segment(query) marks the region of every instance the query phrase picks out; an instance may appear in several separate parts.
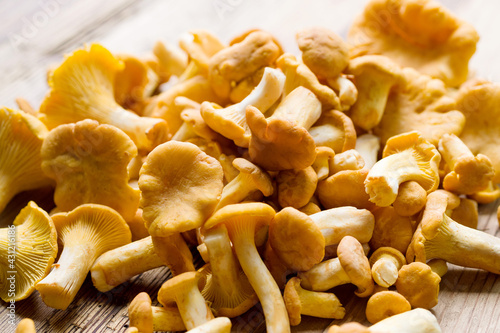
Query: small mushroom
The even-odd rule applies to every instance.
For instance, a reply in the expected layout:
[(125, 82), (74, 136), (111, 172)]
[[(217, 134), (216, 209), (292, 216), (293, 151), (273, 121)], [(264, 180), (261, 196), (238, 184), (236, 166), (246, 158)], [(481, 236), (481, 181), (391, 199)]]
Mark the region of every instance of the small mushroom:
[(414, 215), (419, 212), (424, 208), (427, 198), (427, 193), (425, 189), (417, 182), (412, 180), (412, 181), (403, 182), (399, 187), (398, 193), (393, 205), (395, 212), (401, 216), (410, 216)]
[(107, 206), (92, 204), (86, 204), (80, 206), (68, 213), (59, 213), (51, 216), (56, 227), (59, 241), (64, 247), (57, 263), (53, 265), (52, 271), (42, 280), (36, 284), (36, 289), (40, 292), (43, 302), (49, 306), (58, 309), (65, 310), (73, 300), (79, 290), (96, 259), (103, 253), (131, 242), (131, 233), (126, 223), (118, 213)]
[(396, 288), (410, 303), (412, 307), (430, 309), (438, 304), (439, 284), (441, 280), (439, 275), (432, 271), (431, 267), (424, 263), (418, 262), (414, 262), (407, 265), (405, 265), (400, 269), (398, 278), (396, 282)]
[(331, 148), (337, 154), (354, 148), (356, 143), (356, 133), (354, 125), (352, 121), (348, 116), (341, 112), (336, 110), (330, 110), (326, 111), (323, 111), (320, 117), (309, 130), (310, 135), (312, 136), (317, 146), (322, 146)]
[(364, 168), (371, 169), (374, 165), (378, 160), (378, 155), (380, 148), (380, 139), (376, 136), (372, 134), (366, 134), (358, 136), (356, 140), (356, 144), (354, 149), (361, 155), (365, 164)]
[(142, 117), (121, 107), (114, 99), (114, 88), (113, 83), (118, 72), (123, 69), (124, 64), (102, 46), (98, 44), (93, 44), (86, 48), (75, 51), (72, 55), (68, 56), (60, 66), (51, 73), (49, 80), (50, 91), (40, 106), (41, 120), (51, 129), (62, 124), (75, 122), (89, 118), (96, 120), (100, 123), (113, 125), (124, 131), (134, 142), (139, 150), (150, 151), (157, 145), (167, 140), (167, 123), (161, 119)]
[(345, 310), (336, 295), (332, 293), (319, 292), (309, 291), (304, 289), (300, 286), (301, 280), (296, 277), (292, 277), (287, 283), (284, 292), (284, 298), (291, 326), (296, 326), (300, 324), (301, 320), (301, 315), (306, 315), (319, 318), (343, 319), (345, 315)]
[(36, 333), (36, 331), (35, 324), (33, 320), (29, 318), (23, 318), (18, 324), (16, 328), (15, 333)]
[(143, 208), (143, 216), (151, 236), (166, 237), (172, 234), (197, 228), (201, 226), (214, 210), (223, 188), (223, 173), (220, 162), (204, 153), (195, 144), (175, 141), (170, 141), (155, 148), (148, 156), (140, 172), (139, 185), (141, 192), (141, 204)]
[(365, 181), (365, 188), (370, 197), (370, 201), (381, 207), (389, 206), (396, 200), (400, 184), (412, 180), (417, 181), (428, 194), (438, 188), (439, 182), (439, 176), (438, 167), (441, 157), (437, 149), (417, 132), (411, 132), (395, 136), (388, 140), (383, 152), (383, 158), (380, 160), (371, 168)]
[(316, 173), (318, 182), (325, 179), (330, 175), (330, 164), (335, 155), (335, 153), (331, 148), (322, 146), (320, 147), (316, 146), (316, 158), (312, 166), (312, 167)]
[(199, 137), (209, 140), (219, 141), (223, 138), (208, 126), (201, 115), (201, 106), (200, 104), (185, 97), (180, 96), (175, 98), (174, 102), (175, 106), (181, 109), (180, 116), (183, 121), (182, 124), (172, 137), (171, 140), (182, 141), (186, 141), (189, 139)]
[(387, 207), (378, 207), (371, 211), (375, 219), (375, 225), (370, 243), (371, 248), (375, 250), (381, 247), (391, 247), (403, 253), (405, 253), (412, 239), (414, 231), (413, 221), (408, 217), (399, 215), (391, 205)]
[(165, 307), (169, 307), (176, 304), (185, 327), (188, 330), (192, 329), (209, 321), (214, 318), (213, 314), (201, 293), (199, 288), (205, 283), (203, 274), (196, 272), (185, 272), (164, 282), (158, 293), (158, 301)]
[[(12, 225), (0, 229), (0, 285), (2, 286), (0, 294), (1, 299), (6, 302), (23, 300), (30, 296), (35, 289), (35, 285), (48, 274), (58, 252), (57, 235), (56, 229), (49, 215), (31, 200), (26, 207), (21, 210), (15, 219)], [(13, 253), (13, 247), (15, 247), (15, 253)]]
[(176, 307), (162, 307), (152, 306), (151, 300), (148, 294), (144, 292), (140, 292), (131, 302), (128, 307), (128, 313), (130, 324), (130, 326), (136, 327), (140, 333), (153, 333), (153, 331), (183, 331), (186, 329), (181, 317), (179, 311)]
[(312, 166), (306, 168), (301, 170), (290, 169), (292, 170), (281, 170), (276, 177), (278, 201), (281, 207), (293, 207), (298, 209), (306, 205), (312, 198), (315, 192), (318, 179), (317, 175)]
[(135, 215), (138, 209), (140, 192), (128, 185), (129, 178), (127, 167), (132, 158), (137, 155), (137, 149), (131, 139), (122, 131), (111, 125), (101, 125), (95, 120), (86, 119), (75, 124), (67, 124), (61, 125), (49, 132), (41, 148), (42, 161), (41, 166), (46, 175), (55, 180), (57, 185), (54, 195), (54, 202), (61, 211), (69, 211), (83, 204), (90, 203), (105, 205), (114, 209), (123, 216), (125, 220), (131, 220)]
[(376, 127), (382, 118), (390, 92), (392, 87), (396, 85), (401, 76), (401, 71), (398, 65), (388, 58), (381, 55), (366, 55), (351, 60), (349, 64), (348, 73), (354, 75), (358, 94), (357, 99), (350, 111), (352, 122), (366, 131)]
[(262, 192), (264, 196), (270, 196), (274, 191), (271, 178), (267, 172), (244, 158), (235, 158), (232, 163), (232, 164), (239, 172), (238, 176), (225, 185), (223, 189), (218, 203), (215, 209), (215, 211), (227, 205), (238, 203), (244, 200), (246, 197), (254, 192), (258, 191)]
[(391, 291), (383, 291), (373, 294), (368, 300), (365, 312), (368, 321), (373, 324), (385, 319), (411, 310), (411, 306), (407, 299), (402, 295), (397, 292)]
[(298, 87), (285, 98), (278, 106), (271, 117), (266, 118), (257, 108), (250, 106), (246, 109), (246, 119), (252, 134), (249, 146), (249, 154), (252, 161), (268, 170), (276, 171), (290, 169), (303, 169), (313, 164), (316, 154), (314, 140), (307, 131), (319, 117), (321, 113), (321, 104), (311, 91), (303, 87)]
[(351, 283), (357, 286), (358, 290), (354, 293), (359, 297), (367, 297), (371, 295), (373, 291), (374, 285), (372, 278), (370, 266), (368, 259), (365, 254), (362, 245), (354, 237), (346, 236), (341, 241), (337, 250), (338, 258), (336, 258), (321, 262), (308, 271), (298, 273), (298, 277), (302, 280), (301, 285), (308, 290), (319, 291), (325, 291), (336, 286)]
[[(381, 247), (374, 251), (370, 258), (370, 264), (372, 268), (372, 276), (375, 282), (379, 285), (387, 288), (395, 284), (398, 277), (398, 272), (402, 266), (406, 264), (406, 260), (403, 254), (399, 251), (393, 248), (389, 247)], [(368, 320), (373, 323), (375, 322)]]
[(255, 291), (261, 303), (265, 317), (267, 330), (269, 332), (289, 332), (290, 330), (287, 312), (284, 303), (279, 287), (260, 257), (255, 244), (255, 235), (262, 228), (268, 225), (275, 216), (275, 212), (273, 208), (265, 203), (244, 203), (225, 206), (213, 214), (207, 221), (204, 226), (207, 229), (220, 224), (225, 224), (238, 259), (242, 268)]
[(354, 77), (351, 75), (346, 75), (342, 74), (334, 78), (327, 79), (328, 85), (338, 94), (341, 106), (341, 111), (346, 111), (350, 109), (356, 101), (358, 96), (358, 91), (355, 85), (352, 81)]
[(343, 152), (336, 154), (334, 158), (331, 160), (330, 169), (332, 174), (342, 171), (347, 170), (359, 170), (364, 168), (364, 161), (362, 156), (354, 149), (350, 149)]

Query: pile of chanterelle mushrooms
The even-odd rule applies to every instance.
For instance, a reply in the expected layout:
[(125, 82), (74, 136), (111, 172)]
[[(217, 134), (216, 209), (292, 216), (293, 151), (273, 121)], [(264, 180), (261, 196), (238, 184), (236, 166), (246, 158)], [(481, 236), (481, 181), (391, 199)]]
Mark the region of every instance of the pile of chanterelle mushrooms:
[[(23, 300), (36, 289), (47, 306), (64, 310), (69, 306), (90, 271), (95, 288), (104, 293), (142, 272), (166, 265), (175, 276), (164, 282), (157, 296), (138, 291), (129, 306), (130, 333), (160, 331), (229, 332), (232, 319), (261, 302), (268, 332), (287, 332), (301, 321), (301, 315), (341, 319), (347, 314), (331, 288), (354, 283), (357, 297), (369, 298), (365, 312), (371, 328), (354, 323), (331, 327), (329, 332), (440, 332), (436, 318), (428, 310), (437, 305), (440, 279), (447, 271), (446, 262), (500, 274), (500, 239), (477, 229), (478, 204), (494, 202), (500, 195), (500, 84), (468, 78), (468, 63), (479, 37), (472, 26), (456, 18), (433, 0), (372, 0), (354, 23), (345, 42), (332, 31), (318, 27), (298, 31), (296, 37), (301, 56), (286, 53), (272, 34), (256, 29), (239, 35), (226, 45), (207, 31), (194, 31), (179, 43), (182, 51), (158, 41), (149, 59), (114, 54), (97, 43), (76, 51), (48, 74), (50, 89), (38, 111), (19, 99), (20, 111), (0, 108), (0, 211), (6, 209), (11, 198), (22, 191), (53, 185), (56, 208), (48, 214), (31, 201), (14, 220), (17, 248), (15, 264), (6, 256), (13, 228), (0, 229), (0, 296), (5, 302)], [(16, 294), (8, 293), (7, 272), (11, 263), (17, 272)], [(28, 319), (20, 323), (18, 332), (34, 332), (34, 323)], [(206, 264), (195, 268), (191, 250), (198, 251)], [(152, 306), (152, 297), (163, 306)]]

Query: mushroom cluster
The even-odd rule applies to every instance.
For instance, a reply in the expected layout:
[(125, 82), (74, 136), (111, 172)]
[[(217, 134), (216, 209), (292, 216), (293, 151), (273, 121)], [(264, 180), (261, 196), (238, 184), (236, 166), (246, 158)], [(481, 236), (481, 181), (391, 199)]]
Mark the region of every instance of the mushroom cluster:
[[(446, 262), (500, 274), (500, 239), (477, 229), (478, 205), (500, 198), (500, 151), (496, 112), (500, 112), (500, 85), (480, 80), (465, 81), (478, 37), (474, 29), (432, 0), (371, 0), (352, 26), (347, 42), (330, 30), (317, 27), (300, 30), (296, 37), (302, 57), (287, 53), (270, 33), (255, 29), (237, 36), (227, 45), (205, 30), (192, 31), (180, 44), (180, 49), (158, 42), (149, 58), (113, 54), (97, 43), (74, 52), (49, 74), (50, 90), (37, 112), (20, 99), (21, 112), (0, 108), (0, 212), (18, 191), (53, 185), (55, 208), (48, 214), (32, 202), (22, 210), (12, 227), (0, 230), (0, 295), (5, 301), (25, 299), (36, 289), (48, 307), (68, 309), (89, 272), (96, 289), (103, 293), (148, 270), (167, 265), (174, 277), (165, 280), (156, 296), (139, 290), (129, 306), (130, 333), (159, 331), (230, 332), (232, 320), (260, 302), (268, 332), (290, 332), (290, 326), (300, 325), (302, 315), (342, 320), (348, 313), (332, 289), (354, 284), (356, 297), (367, 299), (366, 319), (374, 325), (368, 328), (356, 323), (330, 327), (330, 332), (441, 332), (436, 319), (428, 310), (437, 305), (440, 279), (447, 271)], [(14, 233), (18, 243), (17, 274), (27, 275), (13, 295), (7, 293), (8, 248)], [(200, 255), (205, 263), (201, 268), (194, 264), (193, 255)], [(21, 322), (19, 330), (29, 330), (33, 322)]]

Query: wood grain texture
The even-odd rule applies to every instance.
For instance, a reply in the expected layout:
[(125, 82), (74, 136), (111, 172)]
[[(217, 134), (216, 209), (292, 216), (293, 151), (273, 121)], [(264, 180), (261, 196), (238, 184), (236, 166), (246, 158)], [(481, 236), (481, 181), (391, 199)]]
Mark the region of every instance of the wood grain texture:
[[(198, 0), (194, 1), (154, 0), (116, 0), (112, 1), (40, 0), (12, 1), (0, 0), (0, 104), (15, 108), (14, 98), (22, 95), (37, 108), (47, 91), (46, 78), (47, 68), (62, 61), (64, 54), (89, 42), (99, 41), (114, 52), (126, 52), (138, 55), (149, 53), (156, 40), (161, 39), (175, 44), (182, 33), (194, 29), (208, 29), (227, 42), (234, 36), (248, 29), (258, 27), (269, 31), (275, 35), (287, 51), (298, 54), (294, 33), (302, 28), (317, 25), (327, 27), (345, 37), (352, 20), (362, 9), (366, 0), (318, 0), (314, 1), (244, 0)], [(17, 322), (24, 317), (34, 318), (38, 332), (124, 332), (128, 326), (127, 305), (138, 292), (146, 290), (155, 300), (157, 291), (169, 274), (167, 268), (159, 268), (141, 275), (107, 293), (101, 293), (94, 289), (88, 277), (74, 302), (65, 312), (46, 307), (36, 292), (27, 300), (16, 303)], [(433, 310), (444, 332), (500, 332), (500, 283), (498, 276), (481, 271), (453, 266), (442, 279), (439, 303)], [(497, 17), (500, 5), (497, 0), (443, 0), (442, 2), (455, 13), (475, 26), (481, 37), (477, 52), (470, 64), (472, 71), (479, 76), (494, 81), (500, 81), (500, 63), (497, 59), (500, 49), (497, 33), (500, 29), (500, 21)], [(333, 289), (346, 308), (346, 317), (340, 323), (355, 320), (367, 324), (364, 314), (366, 300), (355, 297), (351, 285)], [(246, 314), (233, 320), (233, 332), (264, 331), (262, 310), (257, 306)], [(498, 236), (498, 224), (496, 214), (497, 203), (480, 207), (479, 229)], [(304, 317), (301, 325), (293, 328), (292, 332), (322, 332), (332, 321), (327, 320)], [(11, 211), (0, 214), (0, 227), (10, 223), (15, 216), (14, 211), (21, 208), (25, 199), (21, 196), (11, 206)], [(0, 310), (0, 333), (14, 332), (14, 327), (8, 324), (6, 304), (2, 303)], [(31, 193), (30, 197), (50, 208), (51, 203), (46, 201), (49, 191)]]

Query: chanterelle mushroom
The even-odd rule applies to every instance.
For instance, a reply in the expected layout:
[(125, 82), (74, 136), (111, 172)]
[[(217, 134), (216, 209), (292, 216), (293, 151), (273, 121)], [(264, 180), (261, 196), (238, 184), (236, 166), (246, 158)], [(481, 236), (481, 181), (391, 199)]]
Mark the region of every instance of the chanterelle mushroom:
[(414, 262), (408, 265), (405, 265), (400, 269), (396, 283), (396, 288), (410, 303), (414, 307), (429, 309), (438, 304), (439, 284), (441, 280), (439, 275), (432, 271), (431, 267), (424, 263), (418, 262)]
[(382, 291), (376, 293), (369, 298), (365, 311), (367, 319), (370, 323), (374, 324), (382, 320), (398, 314), (406, 312), (411, 310), (411, 306), (404, 296), (394, 291)]
[(7, 204), (16, 194), (26, 190), (40, 188), (51, 184), (52, 182), (43, 172), (40, 166), (41, 162), (40, 150), (43, 140), (47, 136), (48, 131), (44, 124), (33, 116), (20, 111), (12, 110), (4, 107), (0, 109), (0, 212), (2, 212)]
[(150, 151), (158, 144), (167, 140), (166, 133), (167, 126), (165, 121), (160, 119), (141, 117), (134, 113), (123, 109), (114, 99), (113, 85), (116, 75), (123, 67), (123, 63), (113, 56), (109, 51), (99, 44), (93, 44), (89, 47), (75, 51), (72, 55), (68, 56), (62, 64), (52, 72), (49, 78), (49, 85), (51, 89), (40, 107), (41, 119), (50, 129), (62, 124), (75, 122), (89, 118), (96, 120), (101, 123), (113, 125), (123, 130), (135, 143), (140, 150)]
[(348, 42), (352, 45), (351, 52), (352, 57), (368, 54), (382, 54), (388, 56), (401, 66), (414, 68), (425, 74), (441, 79), (449, 86), (458, 86), (466, 80), (468, 73), (468, 62), (475, 51), (479, 36), (471, 25), (455, 17), (437, 1), (429, 0), (372, 0), (367, 5), (362, 15), (357, 18), (351, 28), (348, 35)]
[(131, 233), (126, 223), (118, 213), (107, 206), (91, 204), (86, 204), (80, 206), (68, 213), (59, 213), (52, 216), (57, 231), (59, 243), (64, 247), (57, 263), (53, 267), (52, 271), (41, 281), (37, 283), (36, 288), (40, 293), (42, 299), (49, 307), (65, 310), (73, 300), (98, 256), (105, 252), (131, 242)]
[[(22, 209), (15, 219), (13, 225), (0, 229), (0, 295), (1, 299), (7, 302), (12, 300), (17, 301), (27, 298), (34, 291), (36, 283), (45, 277), (50, 270), (58, 251), (56, 229), (50, 217), (46, 212), (31, 201), (26, 207)], [(12, 291), (12, 285), (15, 285), (14, 291)], [(15, 246), (15, 252), (12, 250)]]
[(220, 162), (204, 153), (195, 144), (174, 141), (170, 141), (155, 148), (148, 156), (140, 172), (139, 185), (142, 192), (141, 203), (143, 210), (143, 217), (152, 236), (168, 236), (175, 233), (191, 230), (201, 226), (213, 211), (217, 203), (223, 187), (223, 173)]
[(99, 125), (98, 121), (87, 119), (74, 124), (61, 125), (51, 131), (45, 139), (41, 149), (42, 159), (42, 170), (51, 178), (55, 180), (57, 185), (54, 195), (54, 202), (61, 211), (69, 211), (84, 203), (92, 203), (105, 205), (114, 209), (122, 215), (125, 220), (130, 220), (135, 216), (139, 203), (139, 191), (129, 186), (127, 167), (131, 159), (137, 155), (137, 149), (131, 139), (122, 131), (112, 125)]

